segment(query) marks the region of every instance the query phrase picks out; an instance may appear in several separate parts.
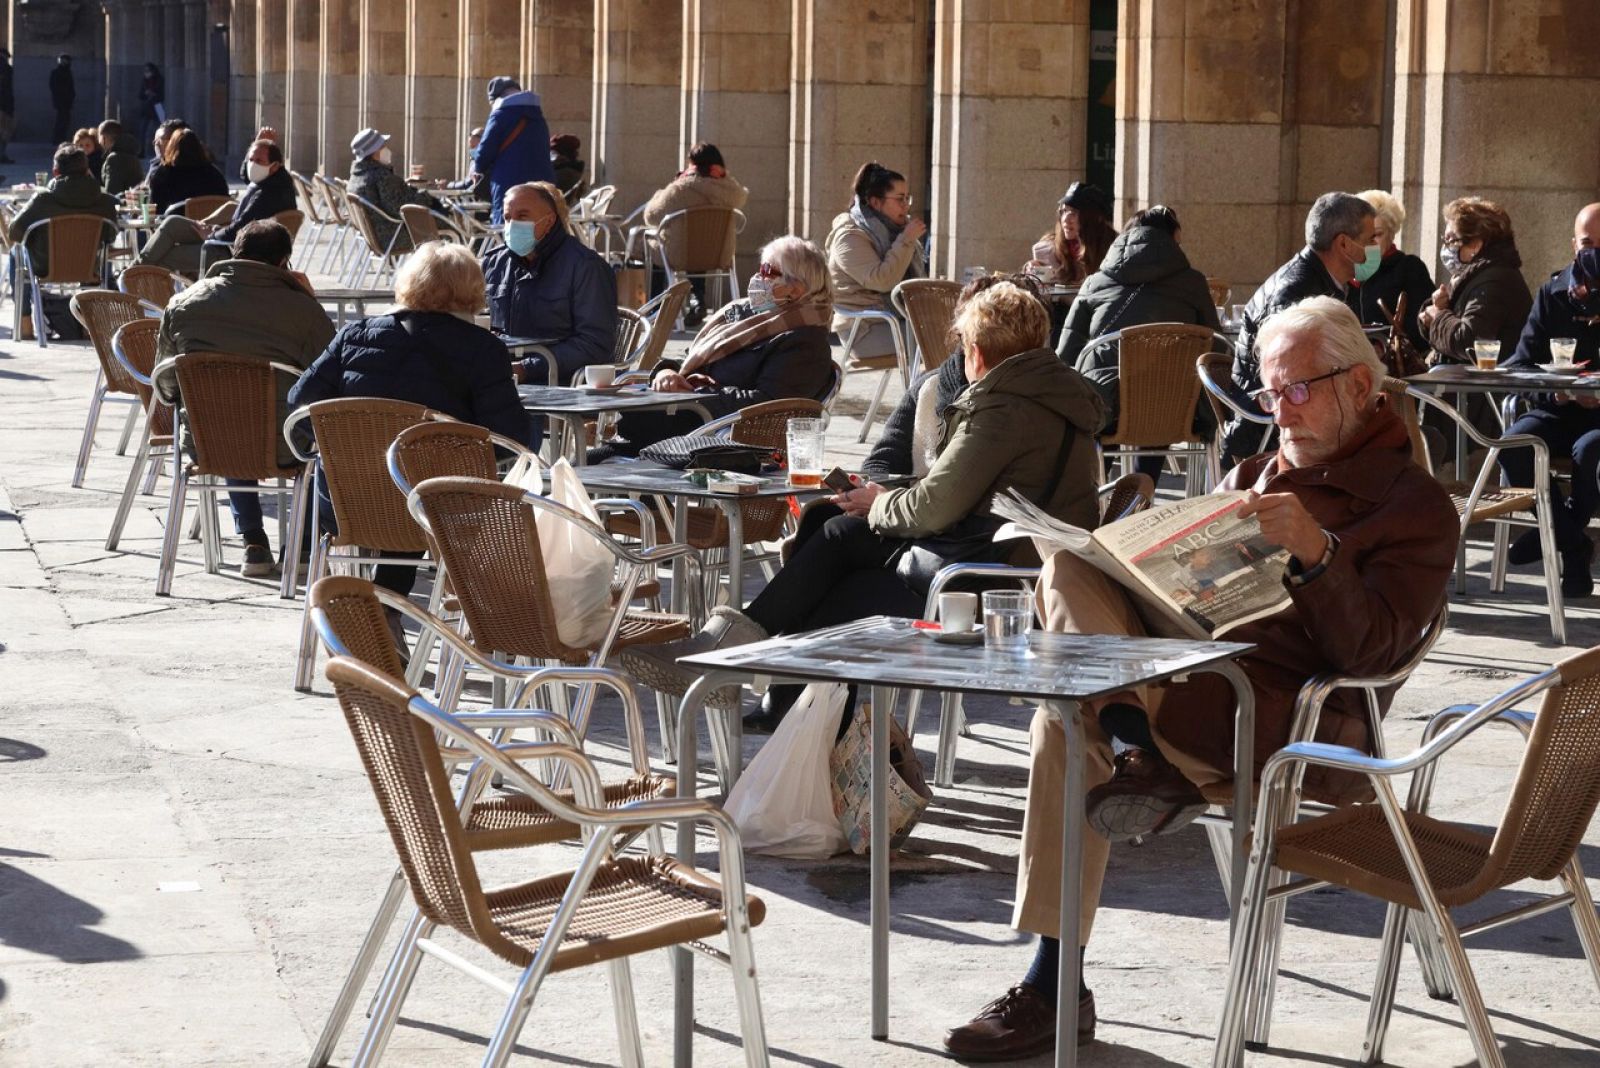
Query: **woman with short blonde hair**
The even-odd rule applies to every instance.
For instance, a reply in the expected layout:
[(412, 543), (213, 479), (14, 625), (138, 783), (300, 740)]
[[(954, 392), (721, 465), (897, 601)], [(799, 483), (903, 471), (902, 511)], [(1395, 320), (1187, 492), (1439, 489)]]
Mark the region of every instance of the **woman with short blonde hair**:
[(459, 243), (431, 241), (419, 246), (398, 271), (395, 281), (396, 300), (401, 307), (416, 311), (448, 312), (470, 318), (481, 311), (485, 304), (485, 281), (479, 262), (469, 249)]

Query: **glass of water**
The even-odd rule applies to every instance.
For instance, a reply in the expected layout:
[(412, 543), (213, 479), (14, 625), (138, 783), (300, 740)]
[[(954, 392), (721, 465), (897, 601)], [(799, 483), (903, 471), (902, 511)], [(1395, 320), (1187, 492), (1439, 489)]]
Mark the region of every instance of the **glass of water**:
[(1027, 592), (1012, 590), (985, 591), (982, 596), (985, 643), (987, 647), (1010, 652), (1026, 650), (1033, 621), (1032, 607)]
[(1571, 365), (1574, 361), (1577, 343), (1575, 338), (1550, 338), (1550, 346), (1553, 362), (1558, 365)]

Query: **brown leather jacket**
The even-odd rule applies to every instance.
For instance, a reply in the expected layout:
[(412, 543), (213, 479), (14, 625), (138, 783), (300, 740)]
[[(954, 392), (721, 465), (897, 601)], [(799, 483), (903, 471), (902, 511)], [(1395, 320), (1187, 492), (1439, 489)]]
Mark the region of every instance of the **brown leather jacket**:
[[(1280, 470), (1276, 452), (1253, 457), (1231, 471), (1222, 488), (1295, 494), (1324, 529), (1335, 535), (1339, 544), (1326, 571), (1302, 585), (1290, 587), (1292, 607), (1226, 633), (1226, 640), (1256, 644), (1258, 650), (1240, 662), (1255, 691), (1255, 759), (1258, 773), (1267, 758), (1287, 743), (1297, 694), (1309, 677), (1326, 672), (1364, 676), (1392, 671), (1404, 661), (1443, 602), (1453, 564), (1458, 520), (1452, 501), (1434, 478), (1412, 461), (1406, 427), (1388, 408), (1380, 408), (1362, 435), (1340, 457), (1320, 465)], [(1232, 766), (1232, 697), (1218, 676), (1202, 675), (1170, 689), (1157, 715), (1164, 740), (1220, 769)], [(1335, 692), (1325, 707), (1315, 739), (1370, 751), (1363, 697), (1358, 691)], [(1307, 795), (1330, 801), (1348, 801), (1371, 795), (1365, 779), (1312, 774), (1306, 778)], [(1381, 697), (1385, 712), (1393, 691)]]

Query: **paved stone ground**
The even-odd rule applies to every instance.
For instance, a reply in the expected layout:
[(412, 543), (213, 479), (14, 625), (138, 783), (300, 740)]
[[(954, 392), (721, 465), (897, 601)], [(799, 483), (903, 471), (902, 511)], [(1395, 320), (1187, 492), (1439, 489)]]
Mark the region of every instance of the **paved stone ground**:
[[(300, 609), (264, 582), (204, 573), (196, 543), (185, 543), (171, 599), (152, 595), (165, 497), (140, 497), (119, 554), (101, 547), (130, 460), (113, 455), (118, 417), (105, 418), (83, 489), (67, 488), (95, 364), (87, 346), (0, 343), (0, 839), (0, 1066), (302, 1064), (395, 860), (326, 683), (304, 696), (289, 687)], [(1029, 710), (994, 701), (972, 705), (975, 738), (961, 742), (956, 787), (943, 791), (895, 866), (891, 1042), (867, 1039), (867, 870), (862, 858), (803, 863), (751, 857), (750, 882), (770, 908), (755, 945), (774, 1063), (803, 1066), (940, 1064), (939, 1036), (1019, 977), (1030, 956), (1029, 942), (1007, 927), (1020, 829)], [(1146, 1068), (1208, 1064), (1226, 969), (1224, 901), (1202, 836), (1195, 831), (1116, 851), (1088, 963), (1103, 1019), (1084, 1064)], [(1351, 894), (1327, 890), (1294, 900), (1270, 1050), (1250, 1064), (1357, 1064), (1381, 910)], [(1553, 914), (1479, 939), (1472, 956), (1511, 1065), (1600, 1065), (1595, 987), (1567, 918)], [(1430, 708), (1486, 697), (1555, 658), (1541, 586), (1532, 572), (1515, 573), (1505, 595), (1489, 595), (1481, 545), (1448, 634), (1390, 715), (1391, 746), (1415, 741)], [(499, 1015), (499, 997), (445, 968), (425, 966), (389, 1052), (391, 1065), (473, 1065)], [(602, 975), (583, 971), (551, 978), (523, 1036), (518, 1064), (606, 1065), (618, 1060)], [(1471, 1048), (1453, 1005), (1429, 1001), (1408, 962), (1388, 1047), (1389, 1062), (1419, 1068), (1473, 1064)], [(1516, 754), (1510, 736), (1488, 735), (1463, 747), (1440, 783), (1440, 810), (1487, 826), (1496, 820)], [(742, 1064), (728, 980), (702, 964), (696, 1054), (705, 1065)], [(664, 960), (652, 956), (634, 969), (649, 1062), (670, 1058), (670, 984)], [(494, 857), (488, 883), (572, 863), (574, 850), (558, 847), (529, 859)], [(852, 439), (869, 383), (852, 379), (835, 440)], [(1600, 641), (1592, 602), (1569, 610), (1573, 644)], [(602, 711), (594, 749), (607, 766), (617, 766), (619, 733)], [(1600, 872), (1600, 836), (1589, 834), (1582, 859)], [(1505, 906), (1540, 888), (1528, 885), (1495, 896)], [(346, 1064), (356, 1036), (346, 1035), (335, 1061)], [(932, 732), (917, 739), (931, 767)]]

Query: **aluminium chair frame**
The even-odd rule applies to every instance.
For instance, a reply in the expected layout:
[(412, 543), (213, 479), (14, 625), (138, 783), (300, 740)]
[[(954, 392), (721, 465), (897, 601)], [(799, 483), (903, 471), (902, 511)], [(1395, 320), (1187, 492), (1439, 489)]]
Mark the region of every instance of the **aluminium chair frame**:
[[(23, 293), (28, 292), (37, 346), (47, 348), (48, 323), (45, 317), (44, 288), (48, 286), (90, 286), (105, 287), (108, 267), (107, 251), (122, 231), (119, 224), (103, 217), (81, 213), (69, 213), (38, 221), (30, 225), (19, 240), (11, 244), (10, 254), (16, 262), (15, 276), (16, 284), (12, 295), (14, 308), (13, 339), (20, 339), (24, 309)], [(110, 236), (99, 244), (95, 256), (98, 279), (93, 283), (85, 281), (57, 282), (40, 279), (35, 271), (28, 245), (36, 231), (46, 227), (46, 241), (50, 239), (48, 228), (60, 220), (91, 219), (102, 224), (101, 231), (102, 237), (110, 227)], [(51, 271), (58, 270), (58, 265), (52, 264)]]
[(145, 416), (139, 444), (105, 544), (106, 551), (117, 551), (122, 533), (143, 479), (145, 493), (153, 492), (155, 480), (171, 446), (172, 437), (170, 433), (163, 435), (165, 442), (158, 445), (154, 440), (152, 419), (159, 410), (166, 409), (171, 420), (171, 407), (154, 394), (153, 379), (136, 368), (125, 351), (124, 336), (128, 328), (156, 321), (147, 319), (124, 324), (112, 337), (112, 355), (131, 378), (151, 391), (151, 397), (145, 404)]
[(885, 322), (890, 331), (895, 352), (896, 366), (881, 368), (881, 376), (863, 419), (857, 442), (864, 442), (876, 418), (889, 378), (898, 370), (903, 388), (909, 388), (911, 378), (909, 358), (899, 317), (892, 312), (881, 309), (852, 310), (835, 307), (833, 313), (835, 319), (842, 319), (851, 323), (842, 340), (842, 349), (839, 362), (842, 373), (847, 375), (853, 370), (869, 373), (880, 370), (878, 366), (865, 365), (853, 369), (850, 364), (854, 346), (864, 326), (877, 321)]

